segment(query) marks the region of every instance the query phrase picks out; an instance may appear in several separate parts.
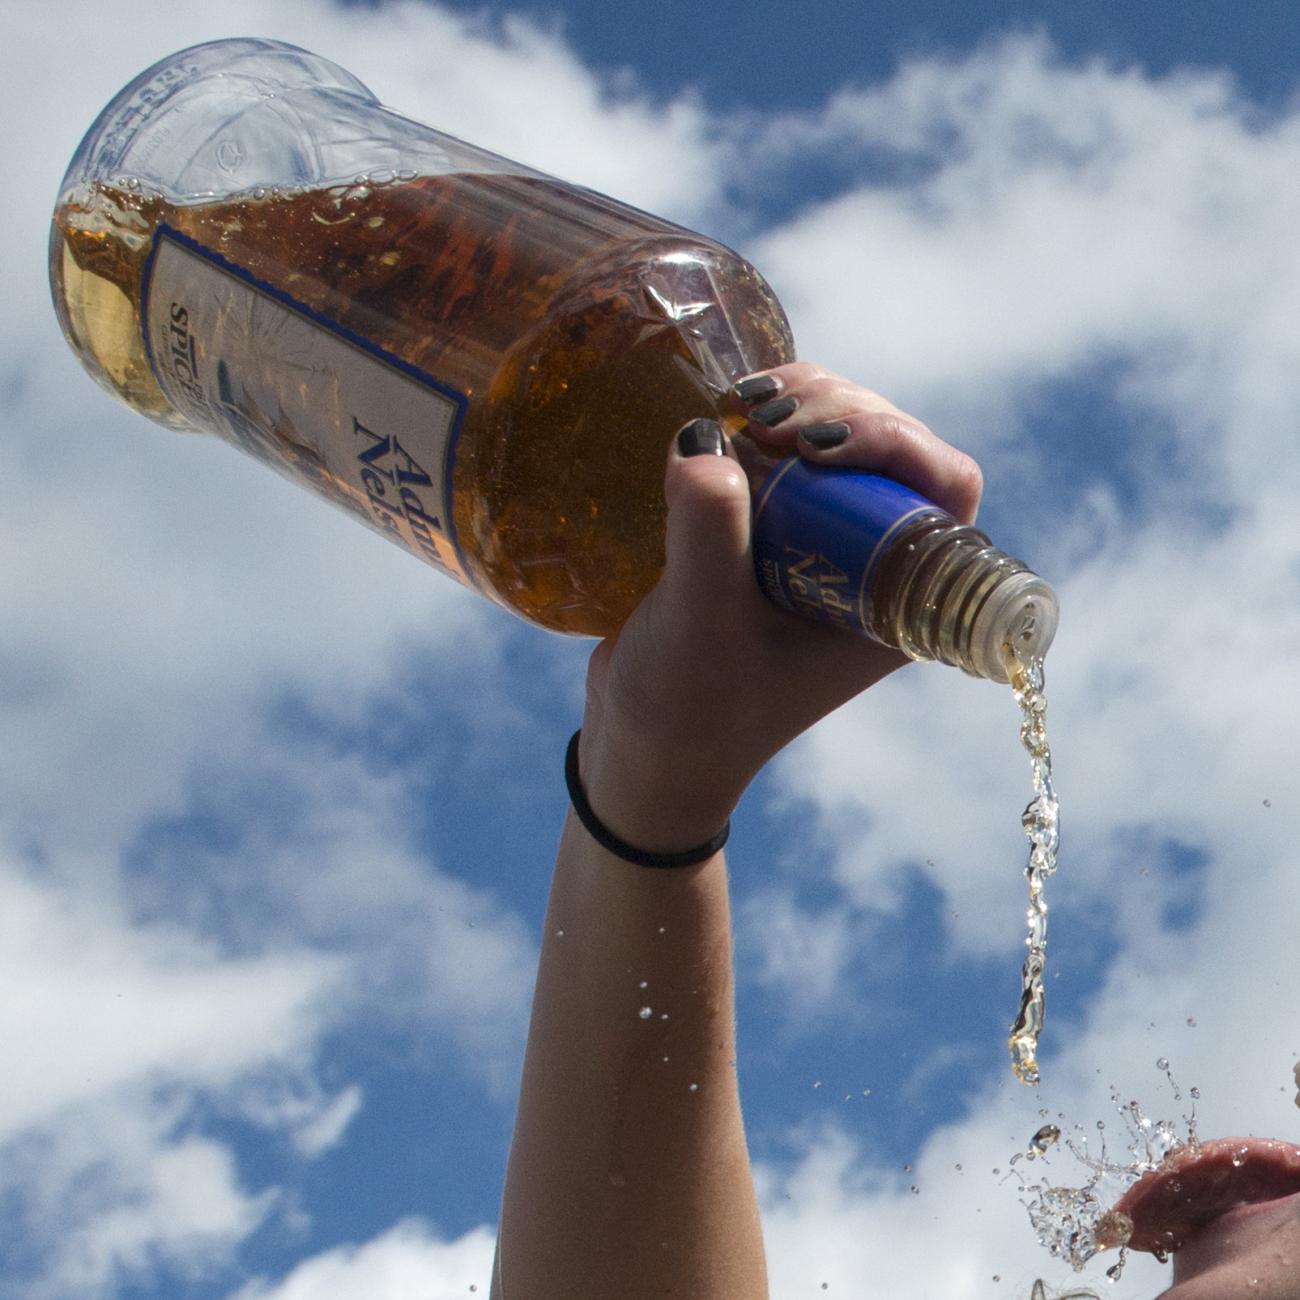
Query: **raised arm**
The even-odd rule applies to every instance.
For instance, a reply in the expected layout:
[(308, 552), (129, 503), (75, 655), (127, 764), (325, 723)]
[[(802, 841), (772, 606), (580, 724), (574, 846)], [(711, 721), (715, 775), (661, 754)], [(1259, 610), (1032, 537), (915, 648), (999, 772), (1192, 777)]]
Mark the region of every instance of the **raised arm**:
[[(747, 785), (771, 756), (814, 722), (901, 664), (901, 656), (781, 612), (765, 601), (754, 579), (749, 547), (750, 491), (734, 451), (718, 426), (696, 421), (679, 434), (667, 467), (668, 553), (665, 575), (617, 636), (601, 643), (592, 656), (581, 736), (569, 772), (587, 821), (571, 812), (564, 829), (549, 903), (499, 1237), (493, 1300), (761, 1300), (768, 1295), (760, 1226), (746, 1147), (735, 1068), (732, 956), (726, 868), (722, 851), (709, 851)], [(884, 471), (924, 492), (964, 520), (974, 517), (980, 477), (973, 463), (874, 394), (806, 365), (791, 365), (741, 389), (751, 400), (788, 397), (773, 428), (755, 423), (749, 430), (777, 450)], [(638, 865), (624, 855), (648, 854), (701, 856), (692, 866)], [(810, 425), (821, 449), (796, 434)]]

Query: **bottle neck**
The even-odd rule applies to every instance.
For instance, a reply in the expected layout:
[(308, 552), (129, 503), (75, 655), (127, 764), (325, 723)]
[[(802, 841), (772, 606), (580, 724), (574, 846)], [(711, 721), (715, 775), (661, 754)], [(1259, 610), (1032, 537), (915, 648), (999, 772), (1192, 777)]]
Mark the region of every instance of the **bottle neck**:
[(1021, 563), (993, 546), (987, 536), (972, 525), (962, 525), (938, 509), (908, 522), (891, 543), (873, 579), (870, 612), (871, 632), (883, 643), (897, 647), (913, 659), (934, 660), (960, 668), (970, 674), (999, 682), (1008, 682), (1014, 662), (1030, 663), (1045, 654), (1057, 626), (1057, 602), (1050, 586)]

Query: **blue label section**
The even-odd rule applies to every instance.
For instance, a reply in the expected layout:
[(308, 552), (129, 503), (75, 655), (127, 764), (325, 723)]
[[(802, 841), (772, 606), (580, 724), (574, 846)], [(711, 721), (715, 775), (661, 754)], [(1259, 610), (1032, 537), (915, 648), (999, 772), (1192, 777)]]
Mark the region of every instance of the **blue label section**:
[(753, 551), (758, 580), (766, 595), (779, 606), (815, 620), (870, 636), (869, 607), (871, 579), (888, 543), (902, 525), (922, 513), (943, 513), (940, 508), (918, 493), (888, 478), (860, 471), (817, 466), (796, 456), (779, 464), (764, 484), (755, 502)]

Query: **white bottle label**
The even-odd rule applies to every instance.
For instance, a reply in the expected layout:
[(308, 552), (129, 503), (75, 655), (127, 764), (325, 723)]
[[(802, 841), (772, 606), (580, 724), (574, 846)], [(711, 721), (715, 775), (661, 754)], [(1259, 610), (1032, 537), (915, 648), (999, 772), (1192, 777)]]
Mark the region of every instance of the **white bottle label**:
[(162, 225), (156, 233), (144, 279), (143, 310), (145, 340), (151, 368), (167, 399), (197, 428), (213, 432), (341, 506), (462, 583), (470, 584), (455, 539), (450, 493), (452, 456), (465, 406), (464, 397), (374, 344), (260, 281), (178, 231)]

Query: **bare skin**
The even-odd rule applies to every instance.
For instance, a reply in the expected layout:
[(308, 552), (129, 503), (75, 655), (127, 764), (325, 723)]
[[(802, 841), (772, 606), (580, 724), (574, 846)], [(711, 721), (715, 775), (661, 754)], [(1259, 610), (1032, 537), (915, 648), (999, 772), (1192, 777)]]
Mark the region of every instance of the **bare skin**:
[(1300, 1194), (1284, 1200), (1234, 1211), (1210, 1224), (1173, 1256), (1173, 1285), (1157, 1300), (1300, 1300)]
[(1300, 1147), (1280, 1141), (1241, 1137), (1201, 1142), (1178, 1150), (1126, 1192), (1116, 1207), (1133, 1224), (1129, 1248), (1172, 1252), (1173, 1285), (1160, 1300), (1300, 1300)]
[[(761, 1300), (768, 1294), (762, 1241), (736, 1082), (731, 938), (726, 864), (721, 853), (695, 867), (663, 870), (634, 867), (598, 846), (571, 814), (564, 830), (551, 891), (503, 1208), (493, 1295), (496, 1300), (640, 1300), (668, 1296), (705, 1300)], [(598, 817), (622, 839), (653, 852), (677, 851), (707, 841), (726, 822), (745, 788), (769, 758), (813, 723), (899, 666), (902, 656), (778, 611), (758, 592), (749, 551), (750, 488), (729, 447), (724, 455), (672, 453), (667, 473), (668, 561), (662, 580), (617, 635), (598, 645), (590, 661), (579, 760), (584, 788)], [(807, 364), (771, 371), (800, 406), (775, 428), (749, 431), (780, 453), (880, 470), (924, 492), (963, 520), (973, 519), (982, 485), (976, 465), (878, 395)], [(820, 453), (797, 438), (798, 428), (839, 419), (852, 429), (843, 446)]]

